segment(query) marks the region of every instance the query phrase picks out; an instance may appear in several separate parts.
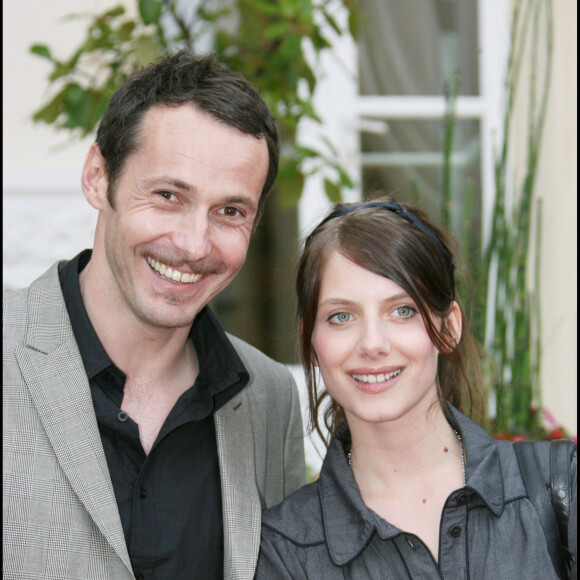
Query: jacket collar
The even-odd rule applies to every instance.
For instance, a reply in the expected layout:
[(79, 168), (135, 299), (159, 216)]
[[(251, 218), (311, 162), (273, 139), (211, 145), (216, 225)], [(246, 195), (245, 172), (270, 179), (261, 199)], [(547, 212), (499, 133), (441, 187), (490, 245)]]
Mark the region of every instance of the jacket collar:
[[(322, 466), (319, 482), (319, 490), (324, 531), (331, 559), (338, 566), (344, 566), (357, 557), (369, 543), (375, 531), (384, 540), (391, 539), (400, 534), (401, 530), (390, 524), (377, 515), (364, 504), (351, 470), (348, 465), (341, 441), (333, 438)], [(504, 488), (499, 453), (494, 440), (481, 428), (456, 409), (450, 405), (452, 416), (456, 423), (454, 426), (461, 434), (466, 455), (466, 487), (476, 493), (496, 516), (503, 511), (504, 501)]]
[(456, 427), (462, 436), (466, 458), (465, 470), (466, 474), (466, 487), (477, 493), (491, 511), (497, 516), (503, 511), (504, 503), (504, 484), (501, 467), (499, 450), (495, 441), (487, 432), (451, 405), (449, 405), (454, 419), (457, 423)]

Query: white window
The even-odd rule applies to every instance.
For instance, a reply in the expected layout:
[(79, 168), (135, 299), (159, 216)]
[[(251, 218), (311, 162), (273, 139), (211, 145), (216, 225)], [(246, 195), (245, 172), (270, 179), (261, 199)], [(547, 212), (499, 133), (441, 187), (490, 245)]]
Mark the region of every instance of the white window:
[[(361, 16), (358, 44), (346, 36), (336, 38), (334, 54), (323, 55), (319, 68), (319, 81), (315, 101), (324, 123), (323, 129), (306, 125), (300, 137), (306, 142), (326, 148), (320, 137), (323, 133), (338, 150), (339, 157), (356, 182), (355, 191), (349, 193), (351, 200), (370, 195), (377, 190), (393, 193), (400, 201), (417, 201), (431, 216), (442, 218), (444, 123), (446, 107), (445, 87), (458, 80), (458, 93), (455, 101), (454, 146), (449, 160), (452, 169), (450, 194), (451, 226), (456, 231), (460, 228), (466, 196), (473, 193), (472, 227), (477, 235), (483, 227), (485, 241), (493, 202), (493, 146), (501, 138), (501, 125), (503, 85), (508, 53), (511, 3), (504, 0), (427, 0), (402, 2), (398, 0), (358, 0)], [(302, 233), (306, 233), (328, 206), (318, 174), (307, 183), (300, 207), (299, 220)], [(336, 17), (346, 26), (346, 14), (337, 11)]]

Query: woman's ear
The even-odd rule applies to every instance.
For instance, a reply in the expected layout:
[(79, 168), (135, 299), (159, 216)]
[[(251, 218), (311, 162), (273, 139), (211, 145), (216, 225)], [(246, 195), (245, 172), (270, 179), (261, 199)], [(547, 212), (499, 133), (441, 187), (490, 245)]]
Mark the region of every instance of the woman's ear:
[(455, 301), (453, 301), (451, 311), (446, 320), (446, 332), (451, 338), (456, 348), (459, 343), (461, 338), (462, 330), (462, 317), (461, 310), (458, 303)]
[(96, 209), (101, 210), (106, 208), (108, 204), (107, 194), (108, 190), (108, 181), (105, 168), (105, 161), (101, 153), (97, 143), (93, 143), (88, 152), (83, 168), (81, 180), (81, 184), (86, 200)]

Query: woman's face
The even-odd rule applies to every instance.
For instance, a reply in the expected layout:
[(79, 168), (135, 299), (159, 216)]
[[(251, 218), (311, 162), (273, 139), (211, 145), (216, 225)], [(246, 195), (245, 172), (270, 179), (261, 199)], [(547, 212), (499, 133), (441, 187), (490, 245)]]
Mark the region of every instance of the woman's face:
[[(374, 423), (407, 421), (427, 412), (436, 397), (436, 380), (438, 351), (431, 340), (415, 303), (399, 285), (389, 279), (362, 268), (336, 251), (331, 256), (322, 274), (315, 323), (312, 336), (312, 343), (324, 383), (330, 395), (344, 410), (351, 429), (356, 421)], [(450, 328), (460, 330), (459, 310), (455, 305), (450, 316)]]

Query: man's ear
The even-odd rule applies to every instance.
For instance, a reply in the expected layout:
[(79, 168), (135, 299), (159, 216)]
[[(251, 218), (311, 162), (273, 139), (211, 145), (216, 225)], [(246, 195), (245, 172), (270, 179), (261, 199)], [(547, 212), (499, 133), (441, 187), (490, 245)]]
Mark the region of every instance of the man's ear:
[(97, 143), (93, 143), (88, 152), (83, 168), (81, 181), (81, 185), (86, 199), (94, 208), (100, 210), (104, 209), (109, 205), (107, 197), (108, 187), (108, 181), (105, 168), (105, 161), (101, 153)]
[(446, 323), (446, 327), (447, 333), (451, 338), (456, 347), (459, 343), (461, 338), (462, 330), (462, 317), (461, 310), (457, 302), (453, 300), (451, 311), (447, 318)]

